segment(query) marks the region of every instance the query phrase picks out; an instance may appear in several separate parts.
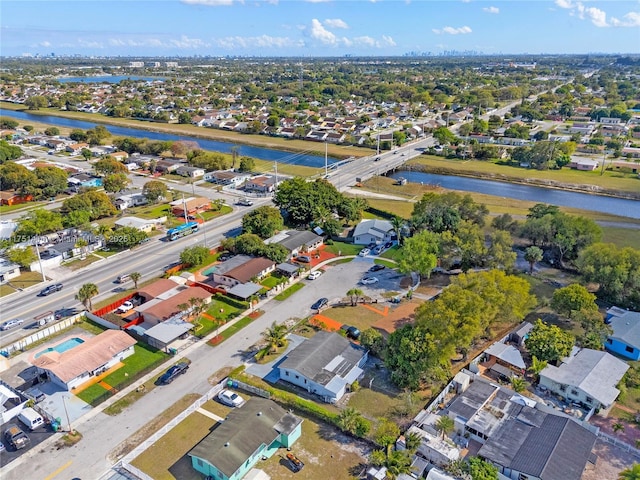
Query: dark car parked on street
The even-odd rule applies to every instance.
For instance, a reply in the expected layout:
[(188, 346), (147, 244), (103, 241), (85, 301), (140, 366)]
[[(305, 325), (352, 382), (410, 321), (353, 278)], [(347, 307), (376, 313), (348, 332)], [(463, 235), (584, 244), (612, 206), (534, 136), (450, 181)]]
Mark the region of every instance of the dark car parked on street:
[(158, 380), (158, 384), (166, 385), (171, 383), (176, 377), (187, 372), (189, 366), (186, 362), (181, 362), (169, 368)]
[(375, 272), (383, 270), (386, 268), (385, 265), (378, 264), (374, 264), (369, 270), (369, 272)]
[(58, 292), (58, 291), (62, 290), (64, 284), (58, 283), (57, 284), (53, 284), (46, 287), (42, 290), (40, 291), (39, 296), (47, 296), (52, 293)]
[(320, 298), (319, 300), (314, 303), (311, 307), (312, 310), (319, 310), (326, 306), (328, 303), (328, 299), (326, 298)]

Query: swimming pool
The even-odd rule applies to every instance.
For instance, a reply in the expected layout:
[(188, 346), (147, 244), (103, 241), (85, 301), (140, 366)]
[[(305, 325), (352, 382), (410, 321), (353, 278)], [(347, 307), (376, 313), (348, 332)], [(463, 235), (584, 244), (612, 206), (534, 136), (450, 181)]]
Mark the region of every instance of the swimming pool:
[(43, 354), (55, 351), (59, 353), (63, 353), (85, 342), (80, 338), (75, 337), (67, 340), (53, 347), (50, 347), (37, 353), (34, 358), (37, 358)]
[(213, 266), (201, 271), (202, 275), (208, 276), (212, 274), (217, 270), (217, 266)]

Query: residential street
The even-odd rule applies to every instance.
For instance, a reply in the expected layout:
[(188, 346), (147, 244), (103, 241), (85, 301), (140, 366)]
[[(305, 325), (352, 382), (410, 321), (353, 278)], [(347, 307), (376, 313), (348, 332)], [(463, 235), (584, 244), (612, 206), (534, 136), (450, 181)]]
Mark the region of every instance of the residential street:
[[(228, 340), (215, 347), (210, 347), (203, 341), (190, 347), (172, 361), (176, 361), (183, 355), (192, 361), (190, 371), (170, 385), (155, 388), (139, 401), (114, 418), (94, 411), (72, 426), (84, 435), (82, 441), (74, 447), (58, 449), (52, 444), (32, 450), (0, 471), (0, 477), (4, 480), (42, 479), (53, 480), (78, 478), (84, 480), (98, 479), (112, 466), (109, 456), (111, 452), (130, 436), (184, 395), (190, 393), (205, 394), (211, 387), (207, 380), (213, 373), (226, 366), (234, 367), (243, 363), (245, 352), (261, 338), (261, 333), (274, 322), (281, 323), (292, 318), (303, 318), (311, 314), (310, 305), (321, 297), (327, 297), (331, 302), (341, 297), (358, 282), (366, 270), (371, 267), (373, 259), (356, 257), (352, 262), (326, 267), (326, 273), (315, 281), (301, 280), (307, 285), (283, 302), (272, 300), (260, 306), (265, 313)], [(168, 368), (164, 365), (148, 376), (153, 376)], [(111, 402), (107, 402), (101, 406), (105, 407)]]

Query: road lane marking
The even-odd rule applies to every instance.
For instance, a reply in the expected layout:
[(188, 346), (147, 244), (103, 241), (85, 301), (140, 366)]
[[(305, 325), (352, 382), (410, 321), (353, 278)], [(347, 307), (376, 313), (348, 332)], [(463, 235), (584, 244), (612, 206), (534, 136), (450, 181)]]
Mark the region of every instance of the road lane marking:
[(59, 474), (64, 470), (70, 466), (73, 462), (71, 460), (64, 465), (59, 468), (43, 480), (50, 480), (52, 479)]

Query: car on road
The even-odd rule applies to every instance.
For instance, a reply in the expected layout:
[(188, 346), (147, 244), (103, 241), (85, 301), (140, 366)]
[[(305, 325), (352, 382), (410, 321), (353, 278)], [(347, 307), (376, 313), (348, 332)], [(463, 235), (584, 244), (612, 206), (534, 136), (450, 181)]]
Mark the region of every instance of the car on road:
[(24, 319), (17, 318), (5, 322), (0, 325), (0, 330), (1, 330), (5, 331), (18, 326), (24, 323)]
[(39, 296), (47, 296), (52, 293), (58, 292), (58, 291), (62, 290), (64, 284), (58, 283), (57, 284), (53, 284), (46, 287), (42, 290), (40, 291)]
[(321, 270), (317, 270), (310, 273), (307, 278), (310, 280), (314, 280), (318, 278), (322, 275), (323, 272)]
[(230, 390), (224, 389), (219, 393), (217, 397), (220, 402), (230, 407), (238, 407), (244, 405), (245, 401), (242, 397), (235, 392)]
[(14, 424), (10, 424), (5, 431), (4, 437), (8, 444), (16, 450), (28, 447), (30, 444), (30, 439), (18, 426)]
[(364, 285), (371, 285), (377, 283), (378, 283), (379, 279), (376, 277), (364, 277), (361, 281), (360, 283)]
[(185, 362), (181, 362), (171, 367), (158, 379), (158, 383), (166, 385), (171, 383), (176, 377), (187, 372), (189, 365)]
[(369, 270), (369, 272), (375, 272), (383, 270), (386, 268), (385, 265), (378, 264), (374, 264)]
[(345, 332), (347, 337), (356, 340), (358, 339), (361, 333), (359, 329), (357, 327), (345, 324), (341, 326), (341, 330)]
[(400, 155), (403, 156), (407, 156), (407, 154), (408, 153), (404, 152)]
[(382, 159), (379, 157), (377, 157), (373, 160), (376, 162), (380, 161)]
[(252, 200), (245, 198), (238, 201), (237, 204), (241, 206), (253, 206), (253, 204), (254, 204)]
[(326, 298), (321, 298), (315, 302), (311, 307), (312, 310), (320, 310), (324, 307), (328, 305), (328, 299)]
[(134, 307), (133, 302), (129, 301), (127, 301), (120, 305), (116, 311), (118, 313), (125, 313), (133, 309)]
[(362, 257), (363, 257), (370, 254), (371, 252), (372, 251), (368, 248), (363, 248), (359, 253), (358, 255)]

